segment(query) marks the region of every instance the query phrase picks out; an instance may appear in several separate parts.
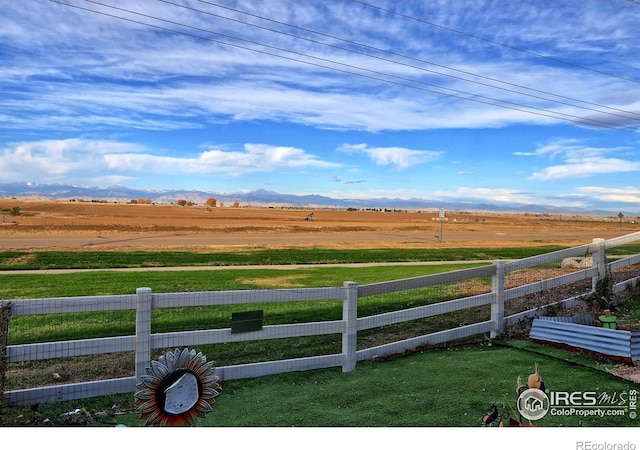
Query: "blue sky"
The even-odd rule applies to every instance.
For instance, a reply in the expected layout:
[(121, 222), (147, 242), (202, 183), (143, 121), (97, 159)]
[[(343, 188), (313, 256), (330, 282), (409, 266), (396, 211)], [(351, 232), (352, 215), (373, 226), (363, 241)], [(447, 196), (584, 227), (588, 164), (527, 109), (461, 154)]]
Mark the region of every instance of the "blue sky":
[(225, 193), (264, 189), (291, 194), (319, 194), (343, 199), (389, 197), (460, 201), (640, 212), (640, 51), (637, 46), (640, 3), (629, 0), (588, 1), (502, 0), (393, 1), (313, 0), (163, 1), (0, 0), (0, 182), (59, 183), (98, 186), (120, 185), (148, 189), (195, 189)]

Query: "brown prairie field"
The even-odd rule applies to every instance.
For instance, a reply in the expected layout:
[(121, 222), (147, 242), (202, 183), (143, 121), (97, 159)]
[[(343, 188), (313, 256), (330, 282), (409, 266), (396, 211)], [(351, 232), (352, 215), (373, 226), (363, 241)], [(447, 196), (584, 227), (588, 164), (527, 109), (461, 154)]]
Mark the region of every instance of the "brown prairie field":
[[(140, 204), (107, 202), (0, 199), (2, 222), (0, 229), (0, 250), (170, 250), (212, 251), (218, 249), (317, 247), (332, 248), (384, 248), (501, 247), (554, 245), (573, 246), (589, 243), (595, 238), (610, 238), (638, 231), (640, 226), (630, 221), (621, 221), (616, 217), (599, 217), (529, 214), (503, 214), (488, 212), (448, 212), (442, 222), (437, 211), (392, 211), (250, 207), (219, 207)], [(11, 215), (15, 208), (19, 208), (19, 215)], [(312, 213), (311, 220), (305, 220)]]
[[(580, 217), (564, 215), (506, 214), (487, 212), (447, 212), (445, 220), (441, 222), (437, 211), (353, 211), (330, 209), (231, 207), (208, 208), (204, 206), (191, 206), (14, 199), (0, 199), (0, 251), (18, 250), (25, 251), (52, 250), (81, 251), (150, 251), (177, 250), (199, 252), (278, 248), (332, 248), (337, 249), (398, 248), (527, 247), (551, 245), (574, 246), (590, 243), (595, 238), (607, 239), (639, 231), (640, 226), (631, 220), (620, 221), (617, 217)], [(638, 368), (619, 364), (612, 374), (638, 383)], [(20, 215), (10, 214), (18, 207)], [(312, 220), (305, 219), (313, 212)], [(278, 284), (285, 278), (278, 277)]]

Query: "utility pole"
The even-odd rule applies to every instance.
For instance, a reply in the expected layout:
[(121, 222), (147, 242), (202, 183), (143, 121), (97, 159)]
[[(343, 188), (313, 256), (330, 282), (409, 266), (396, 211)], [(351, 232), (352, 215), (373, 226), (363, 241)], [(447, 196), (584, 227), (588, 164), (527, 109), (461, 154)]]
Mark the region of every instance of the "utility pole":
[(445, 216), (445, 210), (441, 208), (439, 210), (440, 228), (440, 242), (442, 242), (443, 238), (443, 223)]

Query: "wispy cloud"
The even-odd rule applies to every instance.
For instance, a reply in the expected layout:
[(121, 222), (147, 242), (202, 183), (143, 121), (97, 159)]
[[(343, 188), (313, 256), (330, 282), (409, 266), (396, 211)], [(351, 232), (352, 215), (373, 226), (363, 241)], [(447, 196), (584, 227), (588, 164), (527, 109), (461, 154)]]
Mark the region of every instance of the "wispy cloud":
[(79, 180), (85, 181), (96, 178), (104, 179), (106, 166), (105, 155), (132, 155), (145, 150), (136, 144), (86, 139), (66, 139), (64, 140), (49, 140), (15, 143), (0, 149), (0, 170), (3, 174), (3, 179), (7, 181), (39, 180), (43, 182), (57, 182), (73, 177)]
[[(634, 153), (630, 147), (615, 147), (609, 148), (588, 146), (575, 139), (557, 140), (541, 146), (531, 153), (515, 153), (519, 155), (536, 156), (552, 161), (560, 160), (560, 164), (551, 165), (532, 174), (531, 179), (538, 181), (548, 181), (573, 178), (583, 178), (605, 174), (640, 171), (640, 159), (634, 159)], [(628, 159), (610, 156), (614, 154), (628, 155)]]
[[(640, 167), (637, 134), (627, 133), (640, 124), (640, 91), (637, 80), (637, 6), (629, 2), (483, 1), (375, 2), (399, 15), (349, 1), (239, 0), (222, 4), (189, 0), (174, 2), (108, 2), (146, 15), (133, 15), (92, 2), (70, 1), (66, 3), (111, 14), (99, 14), (45, 0), (23, 2), (0, 1), (2, 60), (0, 67), (0, 172), (6, 181), (97, 183), (129, 182), (150, 187), (181, 186), (243, 190), (263, 186), (290, 193), (326, 193), (328, 185), (335, 188), (334, 196), (454, 198), (532, 204), (570, 205), (589, 200), (630, 204), (637, 194), (623, 187), (635, 184)], [(575, 179), (601, 176), (602, 184), (620, 191), (576, 190)], [(131, 18), (179, 31), (172, 32), (113, 17)], [(614, 130), (596, 129), (597, 123), (628, 127)], [(581, 138), (550, 140), (555, 135)]]
[(640, 204), (640, 188), (631, 186), (624, 188), (610, 188), (593, 186), (577, 187), (578, 192), (585, 194), (602, 202), (614, 202), (636, 204)]
[[(271, 120), (292, 122), (320, 128), (367, 130), (425, 130), (429, 129), (494, 127), (517, 123), (557, 123), (563, 116), (528, 114), (518, 104), (584, 117), (575, 108), (518, 94), (513, 84), (595, 100), (615, 97), (624, 91), (615, 80), (600, 81), (595, 74), (580, 73), (579, 83), (569, 67), (534, 64), (512, 52), (505, 58), (492, 58), (495, 47), (478, 40), (353, 4), (333, 3), (329, 9), (321, 2), (271, 2), (267, 3), (237, 2), (237, 9), (341, 37), (348, 29), (350, 41), (367, 44), (364, 48), (309, 33), (301, 40), (286, 36), (296, 30), (280, 26), (277, 34), (263, 28), (279, 28), (267, 21), (258, 28), (239, 23), (250, 18), (212, 5), (197, 4), (188, 9), (165, 3), (126, 3), (120, 7), (198, 28), (200, 32), (92, 4), (82, 6), (200, 36), (173, 33), (53, 3), (2, 4), (4, 15), (11, 18), (0, 32), (0, 37), (6, 45), (0, 75), (4, 83), (3, 122), (10, 128), (82, 130), (84, 126), (124, 126), (141, 129), (187, 129), (227, 121)], [(522, 17), (524, 8), (545, 19), (527, 23), (527, 45), (565, 43), (564, 51), (581, 43), (599, 51), (614, 32), (621, 56), (636, 38), (619, 24), (630, 21), (629, 16), (611, 6), (585, 6), (587, 15), (566, 14), (566, 5), (543, 9), (531, 3), (500, 6), (487, 15), (484, 1), (458, 8), (433, 4), (394, 4), (392, 8), (462, 30), (474, 27), (493, 38), (524, 39), (522, 27), (512, 17)], [(640, 108), (640, 96), (626, 95), (627, 109)], [(600, 7), (607, 10), (607, 21), (592, 22)], [(550, 40), (548, 30), (571, 30), (570, 36), (559, 35)], [(411, 59), (393, 55), (397, 44)], [(239, 37), (249, 42), (232, 40), (206, 31)], [(222, 45), (222, 40), (237, 46)], [(506, 79), (511, 85), (497, 82)]]
[(354, 184), (359, 184), (366, 183), (366, 180), (361, 179), (359, 180), (348, 180), (343, 183), (347, 185)]
[(565, 207), (580, 208), (589, 207), (588, 203), (583, 196), (574, 196), (550, 195), (539, 193), (521, 191), (517, 189), (495, 188), (471, 187), (459, 187), (452, 191), (438, 191), (433, 193), (434, 198), (451, 201), (486, 204), (525, 205), (539, 205), (552, 206), (561, 208)]
[(338, 168), (340, 164), (325, 161), (298, 148), (277, 146), (262, 144), (245, 144), (243, 149), (234, 151), (214, 149), (207, 150), (194, 157), (170, 157), (147, 154), (114, 154), (106, 155), (105, 159), (109, 168), (127, 172), (134, 171), (149, 170), (155, 173), (176, 173), (209, 174), (222, 173), (236, 176), (249, 173), (300, 170), (314, 168)]
[(529, 193), (522, 192), (516, 189), (496, 188), (480, 188), (461, 187), (452, 192), (440, 192), (439, 194), (442, 198), (457, 199), (467, 199), (470, 201), (481, 201), (487, 203), (500, 203), (523, 204), (533, 204), (539, 201), (538, 197)]
[(86, 181), (106, 180), (104, 173), (111, 173), (110, 181), (132, 179), (139, 175), (204, 174), (223, 174), (235, 176), (249, 173), (283, 171), (295, 171), (322, 168), (338, 168), (340, 164), (323, 160), (299, 148), (267, 145), (263, 144), (245, 144), (241, 150), (224, 150), (212, 148), (201, 152), (194, 156), (166, 156), (151, 153), (150, 149), (133, 144), (113, 141), (78, 139), (69, 139), (19, 143), (0, 149), (0, 172), (7, 174), (4, 181), (37, 180), (44, 182), (54, 182), (65, 177), (72, 176), (80, 177)]
[(567, 159), (565, 164), (548, 167), (532, 175), (532, 180), (545, 181), (573, 178), (584, 178), (598, 175), (627, 172), (635, 172), (640, 171), (640, 162), (634, 162), (627, 160), (616, 158), (592, 157), (581, 159)]
[(392, 166), (398, 169), (406, 169), (418, 165), (435, 161), (440, 157), (441, 152), (424, 150), (416, 150), (398, 147), (369, 147), (365, 144), (344, 144), (337, 149), (348, 154), (361, 154), (366, 156), (376, 164), (382, 166)]

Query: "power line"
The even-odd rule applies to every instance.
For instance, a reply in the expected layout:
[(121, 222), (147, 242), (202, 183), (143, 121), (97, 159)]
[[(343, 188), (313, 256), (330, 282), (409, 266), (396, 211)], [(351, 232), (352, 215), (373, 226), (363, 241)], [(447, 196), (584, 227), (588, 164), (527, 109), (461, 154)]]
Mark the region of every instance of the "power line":
[[(350, 0), (356, 3), (387, 13), (434, 27), (476, 39), (513, 50), (528, 54), (540, 58), (546, 59), (555, 62), (600, 74), (640, 84), (640, 80), (633, 79), (584, 66), (565, 60), (541, 54), (522, 48), (510, 45), (469, 33), (441, 25), (395, 11), (387, 9), (367, 3), (361, 0)], [(640, 3), (633, 0), (626, 0), (635, 3)]]
[[(288, 50), (265, 44), (204, 29), (117, 7), (100, 3), (92, 0), (84, 0), (113, 9), (163, 22), (232, 39), (313, 59), (366, 72), (402, 80), (401, 82), (364, 74), (282, 55), (206, 37), (199, 35), (136, 20), (55, 0), (49, 0), (51, 2), (85, 11), (150, 27), (160, 30), (205, 40), (220, 44), (309, 65), (391, 84), (446, 96), (504, 108), (521, 112), (563, 120), (586, 125), (590, 123), (601, 127), (634, 133), (638, 133), (637, 130), (607, 122), (575, 116), (511, 102), (421, 82), (331, 60)], [(455, 92), (464, 95), (451, 94), (424, 88), (413, 84), (408, 84), (404, 81), (414, 83), (428, 85)], [(570, 119), (564, 117), (575, 117)]]
[[(243, 42), (322, 61), (366, 72), (402, 80), (402, 82), (395, 82), (385, 79), (353, 72), (284, 56), (211, 39), (196, 35), (141, 22), (84, 8), (78, 7), (85, 10), (162, 29), (166, 31), (175, 32), (239, 48), (307, 64), (344, 73), (364, 77), (370, 79), (438, 94), (519, 111), (557, 119), (567, 120), (585, 125), (589, 123), (606, 128), (610, 128), (637, 133), (637, 130), (627, 127), (622, 127), (616, 124), (599, 120), (586, 118), (565, 113), (550, 111), (544, 109), (458, 90), (420, 81), (414, 80), (331, 60), (297, 52), (254, 41), (204, 29), (142, 13), (137, 12), (91, 0), (85, 1), (128, 13), (208, 33)], [(460, 95), (450, 94), (403, 83), (407, 81), (449, 91)], [(563, 117), (570, 117), (578, 120), (567, 119)], [(68, 6), (77, 6), (61, 3)], [(492, 102), (499, 102), (503, 104), (497, 104)]]
[[(290, 53), (301, 56), (340, 65), (354, 69), (364, 71), (378, 75), (389, 77), (422, 85), (434, 87), (467, 96), (471, 96), (499, 102), (516, 107), (520, 112), (522, 107), (546, 113), (541, 115), (558, 118), (557, 115), (579, 119), (580, 123), (588, 122), (602, 126), (616, 128), (626, 128), (612, 123), (594, 119), (590, 119), (566, 113), (549, 111), (542, 108), (531, 106), (485, 96), (422, 81), (414, 80), (399, 76), (360, 67), (328, 59), (301, 53), (266, 44), (200, 28), (172, 21), (149, 15), (102, 3), (95, 0), (84, 0), (87, 2), (96, 4), (121, 11), (185, 27), (190, 28), (225, 37)], [(475, 101), (479, 100), (455, 95), (450, 96)], [(426, 91), (438, 93), (442, 95), (451, 95), (431, 90)], [(414, 87), (401, 83), (393, 83), (407, 87)], [(481, 103), (496, 105), (497, 104), (486, 102)], [(552, 116), (548, 114), (555, 114), (556, 116)], [(390, 82), (387, 79), (382, 81)], [(637, 130), (631, 129), (634, 133)]]
[(315, 40), (235, 19), (223, 16), (191, 7), (174, 3), (167, 0), (158, 0), (158, 1), (226, 20), (284, 35), (333, 48), (420, 70), (438, 75), (513, 93), (560, 104), (634, 120), (640, 119), (640, 113), (625, 110), (554, 93), (517, 84), (489, 77), (420, 59), (395, 52), (375, 47), (355, 41), (283, 22), (204, 0), (197, 0), (203, 3), (231, 11), (299, 30), (333, 39), (379, 52), (443, 68), (449, 70), (523, 89), (598, 107), (631, 115), (637, 117), (632, 117), (599, 110), (522, 92), (453, 75), (427, 69), (423, 67), (412, 65), (354, 50)]

